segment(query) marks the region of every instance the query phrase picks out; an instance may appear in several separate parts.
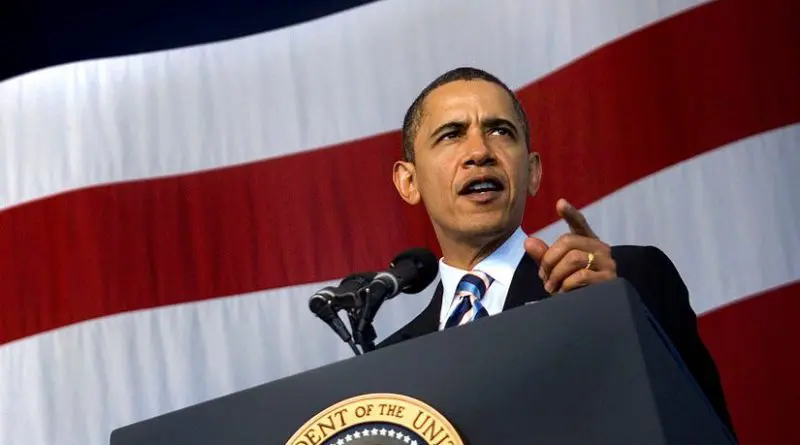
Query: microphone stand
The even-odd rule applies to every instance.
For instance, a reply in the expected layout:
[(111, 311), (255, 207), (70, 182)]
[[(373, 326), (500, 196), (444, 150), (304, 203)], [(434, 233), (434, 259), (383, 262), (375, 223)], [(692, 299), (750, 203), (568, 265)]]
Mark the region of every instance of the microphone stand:
[[(362, 351), (358, 349), (356, 345), (358, 341), (357, 336), (356, 338), (353, 331), (353, 335), (347, 335), (346, 339), (346, 343), (349, 345), (355, 356), (362, 355)], [(348, 311), (348, 315), (351, 326), (351, 332), (352, 330), (352, 318)], [(346, 329), (342, 323), (342, 327), (346, 333)], [(338, 319), (338, 313), (336, 316)]]
[[(330, 301), (321, 297), (319, 298), (312, 298), (309, 304), (310, 308), (315, 315), (321, 319), (332, 328), (340, 338), (348, 344), (356, 356), (363, 354), (356, 346), (352, 335), (340, 318)], [(351, 330), (352, 328), (352, 317), (351, 319)]]
[(353, 352), (356, 356), (362, 355), (362, 352), (357, 348), (355, 343), (354, 343), (353, 339), (351, 339), (347, 342)]
[(353, 337), (355, 344), (359, 345), (364, 353), (369, 352), (375, 349), (374, 341), (377, 336), (374, 328), (371, 324), (366, 326), (363, 330), (358, 330), (359, 322), (362, 310), (355, 310), (348, 313), (351, 329), (353, 333)]
[(353, 317), (350, 318), (351, 326), (355, 342), (360, 345), (362, 349), (365, 353), (375, 350), (374, 340), (378, 337), (372, 323), (375, 315), (385, 299), (387, 292), (386, 287), (379, 282), (374, 282), (368, 286), (358, 290), (358, 293), (364, 303), (360, 310), (354, 311)]
[[(352, 315), (350, 311), (347, 311), (349, 320), (351, 327), (352, 335), (347, 335), (346, 340), (347, 343), (350, 347), (353, 352), (356, 356), (362, 355), (362, 351), (358, 349), (356, 345), (359, 341), (358, 337), (355, 336), (355, 331), (353, 331), (353, 321)], [(350, 334), (342, 322), (341, 327), (348, 334)], [(334, 316), (339, 319), (338, 313)]]

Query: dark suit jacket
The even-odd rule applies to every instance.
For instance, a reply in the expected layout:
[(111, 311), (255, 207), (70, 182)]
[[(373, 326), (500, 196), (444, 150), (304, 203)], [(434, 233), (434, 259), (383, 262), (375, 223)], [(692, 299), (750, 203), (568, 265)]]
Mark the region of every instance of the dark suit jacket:
[[(696, 315), (690, 305), (688, 291), (673, 263), (660, 249), (650, 246), (614, 246), (611, 253), (617, 264), (617, 274), (631, 283), (637, 290), (644, 304), (669, 337), (706, 396), (724, 423), (733, 432), (730, 416), (728, 412), (716, 365), (700, 338), (697, 330)], [(524, 255), (518, 266), (511, 283), (503, 310), (509, 310), (531, 301), (537, 301), (548, 297), (538, 273), (538, 265), (528, 255)], [(415, 319), (376, 346), (381, 348), (403, 341), (438, 331), (439, 319), (442, 301), (442, 286), (440, 282), (430, 303)]]

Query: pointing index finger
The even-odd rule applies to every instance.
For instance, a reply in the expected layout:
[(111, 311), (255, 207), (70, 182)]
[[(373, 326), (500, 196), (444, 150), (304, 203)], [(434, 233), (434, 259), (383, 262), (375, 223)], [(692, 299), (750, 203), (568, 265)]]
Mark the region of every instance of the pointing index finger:
[(593, 238), (597, 238), (596, 234), (592, 230), (582, 213), (564, 199), (560, 199), (557, 203), (557, 212), (564, 220), (568, 225), (573, 233), (579, 235)]

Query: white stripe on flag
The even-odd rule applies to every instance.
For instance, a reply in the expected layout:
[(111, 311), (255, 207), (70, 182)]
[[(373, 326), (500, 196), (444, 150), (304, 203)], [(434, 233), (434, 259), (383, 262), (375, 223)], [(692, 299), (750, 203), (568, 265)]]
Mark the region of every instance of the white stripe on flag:
[(599, 3), (580, 0), (496, 0), (489, 2), (464, 2), (460, 0), (390, 0), (375, 3), (296, 26), (246, 38), (162, 52), (77, 63), (37, 71), (0, 83), (0, 163), (4, 177), (0, 184), (0, 209), (68, 190), (100, 184), (192, 172), (280, 156), (370, 136), (399, 128), (405, 109), (419, 90), (436, 76), (459, 65), (472, 65), (488, 69), (515, 88), (527, 84), (595, 49), (640, 28), (705, 2), (696, 0), (645, 1), (637, 0), (607, 0)]

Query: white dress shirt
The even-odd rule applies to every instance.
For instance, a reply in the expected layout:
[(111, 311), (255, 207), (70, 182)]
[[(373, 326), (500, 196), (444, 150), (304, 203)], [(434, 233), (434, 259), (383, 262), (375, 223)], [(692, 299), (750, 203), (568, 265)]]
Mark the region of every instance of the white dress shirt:
[[(519, 263), (525, 253), (524, 240), (528, 237), (520, 227), (497, 249), (473, 268), (486, 273), (494, 279), (481, 303), (490, 316), (502, 312), (510, 284)], [(442, 330), (451, 311), (456, 289), (461, 279), (468, 271), (450, 266), (441, 258), (439, 262), (440, 277), (443, 288), (439, 330)]]

